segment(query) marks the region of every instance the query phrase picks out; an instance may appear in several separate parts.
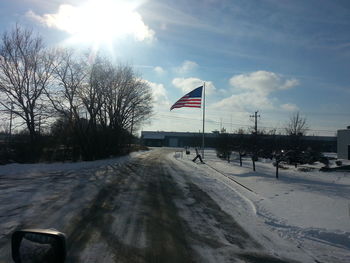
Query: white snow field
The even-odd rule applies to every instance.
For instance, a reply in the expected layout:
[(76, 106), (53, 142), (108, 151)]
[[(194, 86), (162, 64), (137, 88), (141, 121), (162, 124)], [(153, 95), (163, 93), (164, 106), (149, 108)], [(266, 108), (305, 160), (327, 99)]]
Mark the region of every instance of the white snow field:
[[(323, 164), (308, 165), (297, 167), (284, 165), (286, 169), (279, 169), (279, 180), (275, 178), (275, 168), (270, 160), (259, 160), (256, 164), (256, 172), (253, 172), (251, 160), (247, 158), (243, 160), (243, 166), (239, 167), (239, 162), (233, 153), (233, 160), (229, 163), (216, 157), (215, 150), (205, 150), (205, 164), (193, 163), (193, 150), (190, 155), (180, 154), (169, 156), (175, 164), (188, 171), (188, 175), (220, 205), (223, 210), (230, 214), (249, 232), (267, 247), (271, 246), (271, 250), (276, 251), (276, 244), (288, 254), (296, 259), (298, 258), (295, 248), (299, 249), (302, 254), (307, 254), (316, 262), (350, 262), (350, 172), (320, 172), (319, 169)], [(281, 240), (287, 241), (284, 245)]]
[[(319, 172), (320, 164), (304, 167), (309, 172), (303, 172), (292, 166), (280, 170), (279, 181), (275, 177), (275, 168), (270, 160), (261, 160), (256, 163), (256, 172), (252, 172), (252, 165), (249, 159), (244, 160), (242, 168), (236, 159), (230, 163), (217, 158), (214, 150), (206, 150), (205, 157), (206, 164), (192, 163), (193, 155), (173, 154), (182, 149), (164, 149), (161, 153), (165, 160), (159, 160), (164, 170), (169, 172), (178, 189), (183, 192), (183, 199), (174, 199), (180, 215), (188, 224), (193, 231), (203, 236), (210, 235), (224, 242), (223, 232), (215, 219), (205, 212), (204, 202), (198, 207), (193, 206), (194, 200), (190, 193), (192, 184), (199, 188), (216, 203), (241, 226), (273, 257), (293, 259), (299, 262), (350, 262), (350, 173), (342, 172)], [(73, 222), (82, 209), (92, 202), (99, 192), (115, 178), (115, 171), (126, 165), (123, 169), (129, 169), (136, 160), (151, 155), (151, 151), (147, 153), (134, 153), (128, 156), (91, 162), (40, 164), (11, 164), (0, 167), (0, 262), (8, 262), (10, 250), (9, 236), (17, 228), (35, 221), (35, 226), (71, 230), (67, 222)], [(193, 241), (194, 250), (209, 262), (230, 262), (231, 244), (218, 248), (205, 247)], [(130, 201), (138, 199), (129, 195), (135, 194), (135, 186), (130, 186), (132, 191), (123, 192), (122, 186), (117, 201), (124, 205), (116, 211), (118, 218), (127, 218), (135, 210), (128, 210)], [(102, 244), (96, 242), (96, 249), (104, 251)]]

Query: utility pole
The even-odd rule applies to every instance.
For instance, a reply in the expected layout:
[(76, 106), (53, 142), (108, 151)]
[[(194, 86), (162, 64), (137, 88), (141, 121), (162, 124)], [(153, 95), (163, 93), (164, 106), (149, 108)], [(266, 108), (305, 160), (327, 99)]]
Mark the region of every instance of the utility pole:
[(261, 116), (259, 114), (258, 116), (258, 111), (256, 111), (255, 110), (254, 115), (250, 115), (251, 118), (254, 118), (255, 122), (254, 131), (255, 129), (255, 133), (257, 136), (257, 118)]
[(261, 116), (259, 114), (258, 116), (258, 111), (256, 111), (255, 110), (254, 115), (250, 115), (250, 117), (254, 118), (255, 123), (254, 128), (254, 144), (252, 158), (253, 167), (253, 171), (256, 171), (255, 167), (255, 163), (257, 148), (256, 150), (257, 146), (257, 136), (258, 132), (257, 127), (257, 118)]

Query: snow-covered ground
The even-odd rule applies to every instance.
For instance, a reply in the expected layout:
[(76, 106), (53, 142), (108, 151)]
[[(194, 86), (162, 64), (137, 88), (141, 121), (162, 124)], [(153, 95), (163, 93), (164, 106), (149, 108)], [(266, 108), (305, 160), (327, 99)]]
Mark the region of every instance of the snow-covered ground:
[(114, 178), (114, 170), (134, 157), (141, 155), (143, 152), (136, 152), (126, 156), (89, 162), (63, 163), (11, 164), (0, 166), (0, 262), (9, 262), (10, 255), (10, 237), (14, 230), (22, 228), (34, 227), (41, 228), (55, 228), (61, 230), (67, 228), (68, 222), (88, 204), (96, 195), (100, 189)]
[[(233, 160), (230, 164), (217, 158), (214, 150), (206, 151), (205, 160), (206, 164), (192, 163), (193, 153), (189, 156), (175, 153), (175, 149), (159, 149), (159, 153), (155, 150), (148, 153), (134, 153), (128, 156), (91, 162), (40, 164), (11, 164), (0, 167), (0, 262), (8, 262), (10, 250), (10, 235), (15, 229), (23, 227), (53, 227), (67, 233), (70, 238), (76, 237), (75, 229), (79, 221), (85, 210), (100, 213), (103, 219), (104, 212), (110, 216), (110, 210), (95, 211), (95, 201), (119, 194), (114, 201), (118, 203), (114, 212), (117, 227), (113, 229), (114, 233), (125, 233), (117, 229), (128, 225), (130, 233), (140, 232), (134, 223), (138, 211), (142, 219), (145, 207), (140, 207), (143, 195), (149, 199), (153, 191), (147, 192), (142, 185), (153, 177), (154, 168), (147, 172), (148, 167), (145, 163), (159, 168), (159, 178), (168, 178), (163, 187), (175, 182), (179, 195), (175, 199), (180, 216), (185, 219), (193, 233), (227, 245), (223, 246), (205, 246), (200, 242), (191, 242), (192, 247), (208, 262), (230, 262), (230, 253), (241, 255), (247, 251), (234, 250), (234, 246), (227, 241), (226, 233), (240, 232), (236, 229), (220, 227), (221, 221), (206, 211), (218, 212), (215, 208), (216, 203), (224, 213), (215, 216), (231, 217), (230, 225), (234, 221), (264, 248), (256, 251), (257, 255), (262, 252), (274, 258), (285, 259), (294, 259), (299, 262), (350, 262), (350, 172), (318, 172), (322, 164), (308, 165), (301, 167), (309, 171), (303, 172), (292, 166), (280, 170), (279, 181), (275, 177), (275, 168), (270, 160), (261, 160), (256, 163), (256, 172), (252, 172), (252, 165), (249, 159), (243, 160), (243, 167), (239, 166), (238, 160)], [(97, 241), (92, 247), (100, 251), (108, 251)], [(121, 234), (120, 239), (127, 243), (130, 238)], [(248, 249), (249, 253), (255, 253), (256, 245)], [(93, 225), (95, 217), (91, 216), (89, 223)], [(173, 180), (165, 176), (168, 170)], [(212, 203), (211, 209), (204, 206)], [(137, 191), (143, 192), (137, 197)], [(165, 161), (158, 156), (166, 157)], [(191, 194), (194, 189), (198, 192)], [(144, 164), (138, 166), (139, 161)], [(128, 176), (121, 176), (129, 172)], [(109, 193), (113, 189), (117, 192)]]
[[(261, 160), (256, 163), (256, 172), (253, 173), (251, 159), (244, 159), (242, 168), (238, 161), (235, 157), (231, 163), (217, 158), (214, 150), (207, 150), (205, 156), (206, 165), (194, 164), (191, 160), (195, 155), (178, 155), (173, 158), (175, 164), (180, 165), (195, 177), (209, 195), (221, 205), (223, 210), (230, 212), (250, 232), (260, 231), (260, 241), (268, 246), (263, 229), (267, 229), (306, 253), (316, 260), (323, 262), (350, 262), (350, 172), (320, 172), (319, 169), (323, 164), (307, 165), (296, 168), (292, 166), (284, 165), (286, 169), (279, 169), (279, 179), (275, 179), (275, 168), (270, 160)], [(289, 256), (295, 254), (287, 243), (285, 249), (290, 250)], [(219, 187), (216, 181), (223, 183), (228, 187)], [(233, 211), (232, 206), (239, 206), (239, 211)], [(241, 204), (234, 199), (238, 199), (245, 204)], [(198, 172), (193, 172), (194, 168)], [(270, 235), (269, 239), (274, 239)]]

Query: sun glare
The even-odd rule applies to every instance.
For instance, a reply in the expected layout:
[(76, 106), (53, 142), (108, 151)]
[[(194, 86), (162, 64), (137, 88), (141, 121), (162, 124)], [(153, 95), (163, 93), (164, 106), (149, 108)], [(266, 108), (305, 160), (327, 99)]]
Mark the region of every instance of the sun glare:
[(92, 0), (81, 6), (77, 7), (69, 5), (61, 5), (59, 12), (55, 17), (51, 17), (56, 26), (70, 33), (72, 37), (71, 40), (77, 42), (91, 42), (95, 44), (99, 44), (104, 43), (109, 44), (117, 38), (128, 35), (132, 35), (136, 39), (141, 41), (153, 37), (153, 31), (148, 28), (144, 23), (140, 14), (134, 10), (137, 6), (133, 5), (126, 1), (108, 0)]

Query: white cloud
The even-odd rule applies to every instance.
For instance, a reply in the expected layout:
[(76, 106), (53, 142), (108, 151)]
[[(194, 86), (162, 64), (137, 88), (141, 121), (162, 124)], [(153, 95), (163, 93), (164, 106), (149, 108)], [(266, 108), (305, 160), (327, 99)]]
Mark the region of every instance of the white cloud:
[(285, 80), (282, 76), (273, 72), (263, 71), (258, 71), (246, 74), (242, 74), (234, 76), (230, 79), (230, 83), (232, 87), (237, 89), (244, 90), (250, 92), (255, 92), (266, 95), (272, 92), (280, 90), (284, 90), (292, 88), (299, 84), (298, 80), (294, 79), (289, 79)]
[(280, 108), (283, 110), (292, 112), (295, 111), (299, 110), (298, 106), (294, 104), (290, 103), (288, 103), (280, 105)]
[(259, 109), (260, 110), (269, 110), (274, 108), (273, 105), (272, 101), (267, 97), (252, 93), (243, 93), (239, 94), (236, 94), (222, 100), (218, 102), (213, 104), (212, 107), (215, 109), (221, 109), (225, 110), (232, 109), (232, 111), (250, 111)]
[(164, 105), (168, 106), (169, 104), (169, 102), (166, 90), (163, 84), (159, 83), (155, 83), (147, 80), (144, 80), (150, 87), (152, 91), (153, 98), (156, 105)]
[(282, 89), (289, 89), (299, 85), (299, 81), (296, 79), (290, 79), (286, 80), (282, 87)]
[(132, 6), (127, 1), (95, 0), (91, 0), (80, 6), (75, 6), (68, 4), (61, 4), (58, 9), (57, 13), (38, 15), (31, 10), (26, 13), (26, 16), (48, 27), (67, 32), (72, 35), (81, 38), (93, 38), (99, 40), (107, 38), (117, 37), (123, 35), (131, 35), (140, 41), (154, 39), (155, 32), (148, 27), (143, 21), (142, 17), (138, 12), (134, 11)]
[(204, 81), (205, 83), (205, 88), (206, 94), (211, 94), (215, 92), (216, 90), (215, 86), (214, 85), (211, 81), (208, 81), (202, 80), (198, 78), (191, 77), (189, 78), (175, 78), (172, 80), (172, 84), (177, 88), (181, 89), (184, 93), (187, 93), (198, 87), (203, 85)]
[(276, 108), (286, 110), (293, 110), (298, 108), (295, 104), (286, 104), (276, 107), (275, 105), (279, 100), (269, 95), (272, 93), (293, 88), (299, 84), (298, 80), (294, 79), (286, 79), (277, 73), (265, 71), (257, 71), (251, 73), (238, 75), (231, 77), (230, 82), (232, 89), (236, 94), (230, 96), (212, 105), (213, 108), (234, 109), (241, 111), (264, 110), (271, 110)]
[(176, 67), (176, 72), (180, 74), (183, 74), (188, 73), (193, 70), (197, 68), (198, 66), (198, 64), (196, 62), (188, 60), (185, 60), (177, 69)]
[(27, 11), (25, 15), (26, 15), (26, 17), (30, 18), (30, 19), (43, 24), (46, 24), (46, 22), (44, 18), (36, 14), (31, 10), (30, 10), (28, 11)]
[(156, 68), (155, 66), (153, 70), (158, 74), (160, 74), (160, 75), (165, 73), (166, 72), (162, 67), (158, 66), (156, 66)]

